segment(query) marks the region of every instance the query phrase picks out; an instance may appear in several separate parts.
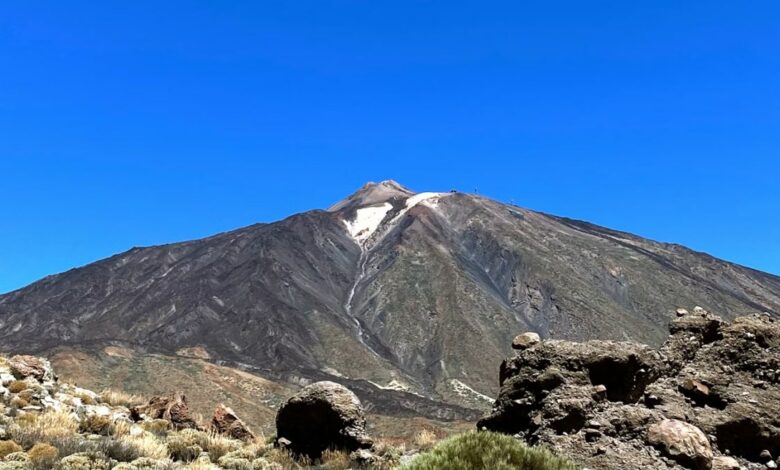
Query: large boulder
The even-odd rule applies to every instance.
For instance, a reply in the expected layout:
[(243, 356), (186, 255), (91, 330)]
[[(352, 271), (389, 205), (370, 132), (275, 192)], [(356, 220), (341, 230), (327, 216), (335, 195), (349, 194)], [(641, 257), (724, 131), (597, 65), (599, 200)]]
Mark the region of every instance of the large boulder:
[(211, 426), (214, 431), (232, 438), (245, 441), (251, 441), (255, 439), (255, 436), (242, 420), (238, 417), (232, 409), (220, 403), (216, 408), (211, 422)]
[(679, 420), (667, 419), (648, 427), (647, 441), (660, 449), (668, 456), (682, 465), (698, 470), (709, 470), (712, 465), (713, 453), (707, 437), (700, 429), (688, 423)]
[(166, 396), (158, 396), (151, 398), (149, 402), (145, 405), (136, 406), (131, 409), (131, 417), (136, 421), (144, 419), (164, 419), (170, 422), (175, 429), (200, 429), (195, 421), (190, 415), (189, 408), (186, 401), (186, 397), (180, 392), (174, 392)]
[(317, 459), (326, 449), (336, 449), (351, 451), (372, 447), (372, 442), (365, 429), (366, 421), (362, 406), (356, 395), (344, 386), (333, 382), (323, 381), (308, 386), (286, 401), (280, 408), (276, 417), (277, 441), (283, 442), (285, 447), (295, 453)]

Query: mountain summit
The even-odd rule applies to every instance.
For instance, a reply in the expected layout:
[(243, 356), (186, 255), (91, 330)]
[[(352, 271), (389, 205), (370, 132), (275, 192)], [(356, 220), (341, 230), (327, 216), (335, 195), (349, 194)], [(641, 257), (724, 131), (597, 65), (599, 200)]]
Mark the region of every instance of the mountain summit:
[(727, 318), (754, 311), (780, 312), (780, 278), (720, 260), (676, 245), (660, 243), (586, 223), (536, 212), (466, 193), (413, 192), (393, 181), (369, 184), (327, 210), (313, 210), (274, 223), (254, 225), (200, 240), (130, 250), (86, 266), (47, 278), (0, 297), (0, 338), (5, 348), (42, 354), (64, 345), (90, 351), (112, 346), (169, 354), (195, 347), (216, 362), (241, 364), (282, 380), (293, 381), (308, 377), (358, 380), (379, 390), (407, 391), (406, 395), (477, 407), (489, 404), (498, 387), (493, 373), (518, 332), (533, 331), (546, 338), (585, 339), (632, 339), (660, 345), (676, 305), (700, 305)]

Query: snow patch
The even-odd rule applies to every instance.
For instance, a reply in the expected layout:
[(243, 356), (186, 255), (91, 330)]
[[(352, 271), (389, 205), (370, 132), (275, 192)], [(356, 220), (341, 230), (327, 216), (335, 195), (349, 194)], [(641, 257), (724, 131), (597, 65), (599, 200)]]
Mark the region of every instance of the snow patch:
[(422, 202), (429, 202), (425, 205), (435, 205), (440, 197), (444, 196), (448, 193), (430, 192), (423, 192), (414, 195), (410, 197), (406, 200), (406, 205), (407, 209), (410, 209), (418, 204)]
[(348, 377), (337, 370), (333, 368), (327, 366), (320, 369), (324, 372), (333, 376), (341, 378), (348, 378)]
[(365, 242), (378, 228), (380, 224), (387, 214), (393, 207), (390, 203), (386, 202), (381, 205), (361, 208), (357, 209), (355, 219), (351, 221), (344, 221), (348, 231), (353, 238), (360, 242)]
[(406, 392), (410, 391), (410, 387), (406, 384), (399, 381), (393, 378), (388, 384), (384, 386), (369, 380), (370, 383), (378, 388), (385, 390), (393, 390)]
[(475, 398), (487, 401), (493, 404), (494, 399), (479, 392), (473, 389), (461, 381), (457, 379), (453, 379), (449, 381), (449, 382), (455, 392), (462, 397), (467, 398)]

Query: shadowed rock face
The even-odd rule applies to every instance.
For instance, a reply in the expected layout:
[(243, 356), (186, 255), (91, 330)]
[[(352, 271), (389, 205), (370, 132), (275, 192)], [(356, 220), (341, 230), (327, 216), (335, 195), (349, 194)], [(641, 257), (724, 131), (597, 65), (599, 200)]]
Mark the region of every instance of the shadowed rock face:
[(780, 420), (776, 412), (780, 407), (780, 324), (767, 315), (740, 317), (729, 323), (700, 309), (673, 320), (670, 329), (672, 333), (662, 347), (656, 350), (636, 343), (600, 341), (578, 342), (548, 340), (519, 351), (501, 365), (501, 389), (492, 412), (478, 423), (478, 427), (520, 436), (533, 443), (546, 445), (590, 468), (620, 468), (625, 470), (688, 468), (697, 469), (732, 468), (735, 458), (743, 468), (766, 468), (765, 463), (780, 455)]
[[(726, 316), (757, 311), (780, 312), (780, 279), (674, 245), (663, 244), (585, 223), (543, 214), (472, 195), (457, 193), (414, 193), (393, 182), (371, 184), (326, 211), (311, 211), (269, 224), (259, 224), (195, 241), (139, 248), (40, 281), (0, 297), (0, 341), (7, 350), (43, 353), (62, 345), (88, 349), (119, 346), (169, 354), (195, 347), (214, 361), (246, 365), (268, 377), (284, 380), (350, 378), (379, 397), (383, 387), (402, 397), (405, 389), (422, 396), (474, 408), (484, 408), (495, 391), (494, 367), (510, 350), (511, 341), (519, 332), (534, 331), (543, 338), (637, 340), (657, 345), (666, 337), (664, 328), (677, 304), (699, 304)], [(406, 394), (409, 403), (417, 403), (417, 395)]]
[(337, 449), (351, 451), (371, 447), (373, 443), (365, 430), (366, 420), (362, 406), (357, 396), (345, 387), (333, 382), (324, 381), (310, 385), (284, 403), (280, 408), (276, 418), (277, 436), (280, 442), (285, 442), (285, 447), (297, 454), (303, 454), (313, 458), (319, 458), (326, 449)]

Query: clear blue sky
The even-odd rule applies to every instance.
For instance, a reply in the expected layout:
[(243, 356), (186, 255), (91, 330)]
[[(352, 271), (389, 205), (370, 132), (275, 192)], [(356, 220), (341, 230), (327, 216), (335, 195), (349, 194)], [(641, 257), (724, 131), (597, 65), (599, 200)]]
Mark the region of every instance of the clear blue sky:
[(6, 1), (0, 14), (0, 293), (132, 247), (194, 238), (331, 204), (370, 180), (394, 179), (416, 190), (473, 190), (517, 205), (582, 219), (664, 241), (675, 242), (766, 271), (780, 273), (780, 1), (521, 2), (393, 1), (114, 2)]

